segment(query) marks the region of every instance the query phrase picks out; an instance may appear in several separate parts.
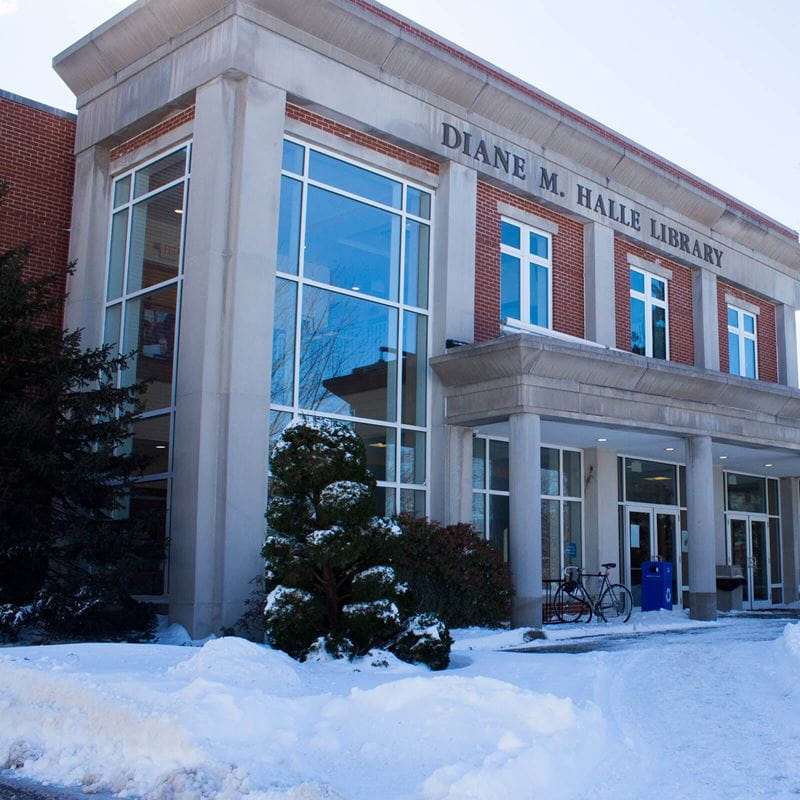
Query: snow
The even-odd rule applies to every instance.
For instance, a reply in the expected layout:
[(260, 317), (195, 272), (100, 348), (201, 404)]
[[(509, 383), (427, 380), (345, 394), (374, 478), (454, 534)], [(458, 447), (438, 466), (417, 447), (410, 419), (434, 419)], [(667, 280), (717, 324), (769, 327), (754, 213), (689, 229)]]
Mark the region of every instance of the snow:
[(722, 618), (718, 623), (694, 623), (680, 611), (635, 614), (627, 625), (548, 626), (545, 639), (526, 641), (524, 630), (494, 631), (475, 629), (456, 630), (451, 669), (437, 673), (399, 661), (381, 650), (351, 662), (321, 653), (301, 664), (270, 648), (231, 636), (189, 645), (188, 634), (176, 625), (161, 630), (160, 644), (87, 644), (0, 648), (0, 765), (28, 779), (151, 800), (515, 800), (601, 797), (709, 799), (791, 798), (800, 795), (800, 623), (768, 619)]

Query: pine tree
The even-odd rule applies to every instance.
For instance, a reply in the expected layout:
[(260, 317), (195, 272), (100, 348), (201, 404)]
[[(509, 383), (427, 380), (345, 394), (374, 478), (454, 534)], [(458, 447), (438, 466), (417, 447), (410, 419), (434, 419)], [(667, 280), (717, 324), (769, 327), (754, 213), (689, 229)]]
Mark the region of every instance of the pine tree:
[(266, 589), (268, 593), (265, 618), (268, 641), (297, 658), (305, 658), (314, 648), (323, 647), (336, 655), (359, 656), (374, 648), (394, 649), (399, 657), (441, 668), (447, 665), (451, 637), (442, 623), (432, 617), (407, 619), (405, 614), (407, 587), (397, 579), (392, 565), (401, 542), (401, 531), (394, 521), (372, 515), (375, 480), (367, 470), (364, 445), (352, 429), (333, 421), (295, 423), (286, 429), (272, 451), (270, 463), (272, 479), (267, 517), (269, 529), (263, 551), (266, 561)]
[(141, 473), (142, 460), (125, 449), (144, 384), (116, 388), (116, 375), (126, 367), (126, 358), (112, 354), (110, 347), (82, 349), (80, 331), (64, 331), (46, 323), (48, 312), (61, 307), (64, 295), (55, 288), (60, 276), (28, 279), (23, 275), (30, 247), (21, 245), (0, 255), (0, 542), (0, 633), (13, 636), (27, 626), (34, 626), (50, 636), (107, 636), (152, 625), (153, 614), (129, 596), (131, 576), (163, 555), (142, 524), (119, 518), (132, 478)]

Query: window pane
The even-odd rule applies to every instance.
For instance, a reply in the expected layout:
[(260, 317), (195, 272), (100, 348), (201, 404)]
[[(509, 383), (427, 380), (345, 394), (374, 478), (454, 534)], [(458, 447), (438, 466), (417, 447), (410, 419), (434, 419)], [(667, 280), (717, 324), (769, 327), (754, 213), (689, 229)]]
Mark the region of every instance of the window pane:
[(768, 501), (768, 513), (771, 515), (778, 516), (780, 512), (778, 498), (779, 498), (778, 487), (778, 481), (774, 479), (767, 479)]
[(630, 288), (634, 291), (644, 293), (645, 289), (645, 281), (644, 274), (635, 270), (630, 270)]
[(400, 209), (402, 197), (402, 184), (386, 177), (311, 149), (309, 164), (309, 178), (342, 189), (349, 193), (367, 198), (380, 203)]
[(546, 448), (542, 447), (540, 451), (541, 469), (541, 494), (545, 495), (558, 496), (560, 483), (559, 476), (559, 450), (552, 448)]
[(114, 196), (113, 205), (116, 207), (128, 201), (130, 197), (131, 179), (130, 174), (124, 178), (116, 182), (114, 186)]
[(549, 303), (549, 269), (540, 265), (530, 264), (530, 323), (547, 328), (550, 324)]
[(425, 484), (425, 470), (426, 436), (424, 432), (409, 431), (403, 430), (401, 436), (400, 469), (401, 473), (400, 478), (401, 483)]
[(406, 212), (425, 219), (430, 219), (430, 205), (431, 197), (429, 193), (420, 190), (409, 186), (406, 195)]
[(378, 486), (375, 490), (375, 513), (380, 516), (394, 516), (396, 512), (395, 495), (395, 489), (391, 487), (384, 487)]
[(726, 478), (728, 505), (729, 511), (741, 511), (755, 513), (766, 513), (766, 495), (765, 479), (760, 477), (731, 473), (726, 473)]
[(665, 298), (665, 284), (663, 280), (651, 278), (651, 294), (654, 299), (663, 301)]
[(396, 420), (397, 311), (378, 304), (306, 285), (303, 291), (299, 388), (301, 408), (390, 421)]
[(774, 518), (769, 520), (770, 554), (770, 580), (773, 585), (782, 581), (781, 558), (781, 545), (779, 520)]
[(502, 557), (504, 561), (508, 561), (509, 517), (509, 497), (502, 495), (489, 495), (489, 542)]
[(423, 517), (426, 515), (425, 502), (425, 491), (417, 490), (401, 489), (400, 494), (400, 513), (408, 513), (412, 514), (416, 517)]
[(119, 347), (121, 340), (120, 333), (121, 311), (123, 304), (119, 303), (106, 309), (104, 329), (104, 336), (103, 343), (112, 345), (111, 356), (114, 357), (118, 355), (120, 351)]
[(387, 299), (397, 300), (399, 291), (400, 217), (396, 215), (315, 187), (309, 187), (305, 250), (305, 276), (316, 281)]
[(739, 328), (739, 314), (737, 310), (728, 306), (728, 325), (732, 327)]
[(677, 505), (676, 476), (676, 469), (675, 465), (629, 458), (625, 462), (626, 501), (653, 504)]
[(299, 175), (303, 175), (304, 150), (305, 148), (296, 143), (284, 140), (283, 144), (282, 161), (282, 169)]
[(744, 312), (742, 316), (743, 318), (744, 330), (748, 333), (755, 333), (755, 317), (749, 314), (744, 314)]
[(176, 277), (179, 272), (180, 259), (182, 214), (184, 186), (181, 184), (134, 206), (131, 234), (127, 281), (127, 292), (134, 292)]
[(291, 405), (293, 400), (294, 380), (296, 309), (296, 298), (297, 286), (293, 281), (277, 278), (276, 283), (273, 330), (271, 396), (272, 402), (283, 405)]
[(132, 440), (134, 454), (143, 456), (150, 461), (144, 469), (144, 474), (151, 475), (169, 471), (170, 415), (167, 414), (135, 420)]
[(501, 243), (517, 249), (519, 249), (521, 245), (521, 232), (519, 227), (504, 221), (501, 221)]
[(428, 273), (430, 240), (430, 227), (408, 219), (406, 226), (405, 253), (405, 270), (404, 303), (422, 308), (427, 308), (428, 302)]
[(107, 294), (106, 300), (116, 299), (122, 295), (124, 264), (127, 242), (128, 208), (113, 215), (112, 221)]
[(501, 257), (501, 318), (521, 320), (520, 273), (520, 261), (516, 257), (503, 253)]
[(145, 410), (149, 411), (172, 406), (173, 358), (174, 354), (177, 287), (173, 285), (138, 297), (127, 303), (123, 352), (138, 351), (129, 361), (123, 378), (126, 385), (152, 378), (144, 394)]
[(735, 375), (741, 375), (739, 344), (739, 335), (732, 333), (728, 333), (728, 340), (729, 362), (729, 373)]
[(745, 360), (745, 368), (744, 373), (745, 377), (756, 378), (756, 373), (755, 343), (752, 339), (744, 338)]
[(129, 515), (131, 519), (141, 520), (148, 534), (154, 542), (153, 555), (144, 569), (134, 576), (130, 585), (131, 594), (154, 595), (161, 595), (164, 591), (167, 525), (168, 479), (135, 483), (131, 487), (129, 503)]
[(407, 424), (425, 426), (426, 422), (427, 374), (427, 317), (411, 312), (405, 311), (403, 317), (402, 388), (402, 421)]
[(563, 528), (564, 550), (564, 566), (582, 565), (582, 534), (581, 503), (574, 501), (563, 501)]
[(560, 501), (556, 500), (542, 499), (541, 504), (542, 544), (542, 571), (544, 580), (557, 580), (561, 574)]
[(485, 463), (486, 439), (476, 437), (473, 440), (473, 453), (472, 464), (473, 488), (482, 489), (486, 489)]
[(185, 173), (186, 149), (184, 148), (161, 159), (135, 172), (134, 197), (140, 196), (181, 177)]
[(270, 411), (269, 418), (269, 449), (268, 453), (271, 453), (272, 449), (285, 428), (292, 419), (292, 414), (288, 412), (278, 411)]
[(485, 495), (481, 493), (473, 493), (472, 500), (472, 523), (475, 530), (485, 537), (486, 536), (485, 519)]
[(296, 275), (298, 271), (298, 265), (300, 230), (302, 190), (302, 185), (299, 181), (283, 176), (281, 180), (281, 190), (278, 235), (277, 262), (278, 271)]
[(663, 307), (652, 306), (652, 322), (653, 350), (653, 358), (662, 359), (666, 359), (667, 355), (667, 340), (666, 317), (666, 311)]
[(508, 442), (496, 440), (489, 440), (489, 488), (493, 490), (502, 491), (509, 491), (509, 447)]
[(573, 497), (580, 497), (582, 488), (581, 463), (581, 453), (576, 451), (563, 450), (563, 495)]
[(531, 231), (529, 239), (530, 254), (546, 259), (549, 258), (549, 240), (545, 236)]
[[(396, 433), (394, 429), (358, 423), (354, 423), (352, 427), (362, 440), (365, 446), (367, 467), (370, 473), (379, 481), (395, 481), (395, 473)], [(422, 459), (424, 465), (424, 441)]]
[(630, 305), (631, 327), (631, 352), (642, 355), (646, 354), (645, 313), (645, 305), (643, 301), (635, 298), (631, 298)]

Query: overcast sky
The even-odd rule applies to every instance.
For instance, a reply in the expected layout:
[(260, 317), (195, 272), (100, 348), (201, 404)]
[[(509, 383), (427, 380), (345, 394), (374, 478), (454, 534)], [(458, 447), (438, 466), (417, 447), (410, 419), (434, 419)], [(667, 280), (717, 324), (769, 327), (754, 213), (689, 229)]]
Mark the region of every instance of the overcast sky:
[[(800, 0), (476, 0), (388, 0), (387, 5), (654, 151), (793, 228), (800, 227)], [(0, 88), (72, 111), (75, 99), (49, 66), (54, 55), (124, 7), (129, 0), (0, 0)]]

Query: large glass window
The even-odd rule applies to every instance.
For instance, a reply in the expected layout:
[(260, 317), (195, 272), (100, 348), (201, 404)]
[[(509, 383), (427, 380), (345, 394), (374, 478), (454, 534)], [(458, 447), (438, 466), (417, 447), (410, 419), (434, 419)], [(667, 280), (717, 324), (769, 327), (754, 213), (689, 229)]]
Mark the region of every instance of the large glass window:
[(550, 234), (510, 220), (501, 219), (501, 318), (514, 320), (548, 329), (552, 327), (552, 291), (551, 260), (552, 242)]
[(727, 314), (728, 346), (729, 358), (729, 374), (752, 378), (757, 378), (757, 345), (756, 316), (749, 312), (731, 305), (727, 305)]
[(509, 555), (509, 449), (507, 440), (482, 437), (474, 437), (473, 442), (473, 525), (507, 562)]
[(677, 466), (673, 464), (645, 460), (634, 458), (625, 458), (625, 498), (627, 502), (678, 506), (677, 481)]
[(377, 508), (382, 514), (407, 511), (420, 515), (427, 514), (428, 391), (428, 294), (432, 204), (432, 194), (426, 189), (288, 138), (284, 143), (282, 183), (278, 228), (278, 271), (273, 336), (271, 439), (275, 438), (291, 418), (301, 416), (326, 416), (349, 423), (365, 443), (369, 468), (378, 482)]
[[(124, 512), (147, 520), (152, 527), (152, 536), (163, 544), (167, 535), (172, 477), (172, 431), (174, 427), (178, 324), (182, 286), (184, 233), (189, 183), (190, 145), (184, 144), (117, 177), (113, 183), (108, 255), (105, 319), (103, 341), (115, 351), (130, 355), (127, 369), (117, 378), (121, 386), (147, 380), (149, 384), (144, 399), (145, 411), (137, 420), (129, 446), (134, 452), (150, 457), (150, 462), (141, 481), (135, 485)], [(136, 579), (135, 591), (149, 595), (161, 595), (166, 590), (164, 565), (161, 560)]]
[(668, 322), (667, 284), (665, 279), (642, 270), (630, 267), (630, 308), (631, 352), (663, 360), (669, 359)]

